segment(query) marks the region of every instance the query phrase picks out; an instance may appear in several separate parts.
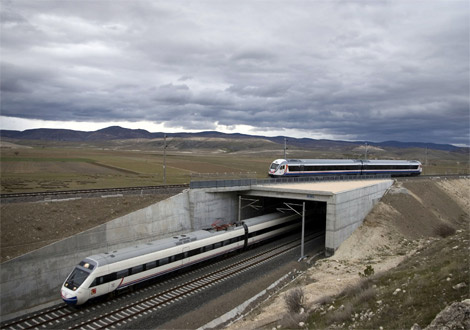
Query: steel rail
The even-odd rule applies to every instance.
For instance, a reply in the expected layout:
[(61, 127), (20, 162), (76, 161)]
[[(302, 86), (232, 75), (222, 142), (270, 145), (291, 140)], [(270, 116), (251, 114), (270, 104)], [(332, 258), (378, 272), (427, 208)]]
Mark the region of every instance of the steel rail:
[[(88, 313), (92, 312), (95, 308), (78, 309), (74, 309), (65, 304), (60, 304), (45, 310), (28, 315), (16, 320), (8, 321), (0, 324), (0, 329), (9, 329), (13, 330), (20, 329), (25, 329), (46, 328), (52, 325), (56, 326), (74, 317), (74, 315)], [(255, 255), (233, 263), (218, 270), (210, 272), (194, 280), (191, 280), (172, 289), (159, 293), (143, 300), (151, 300), (158, 296), (168, 295), (173, 290), (177, 290), (181, 287), (190, 286), (198, 280), (208, 279), (216, 274), (229, 271), (234, 268), (249, 261), (272, 252), (275, 250), (290, 244), (292, 244), (296, 241), (290, 241), (277, 247), (268, 249)], [(216, 282), (221, 280), (212, 279), (208, 281)], [(170, 302), (178, 298), (166, 299)], [(126, 310), (132, 307), (125, 307), (120, 309)], [(202, 290), (200, 289), (194, 289), (193, 291)], [(83, 326), (80, 323), (78, 327)], [(190, 294), (186, 292), (186, 295)], [(159, 308), (158, 306), (153, 308)], [(160, 306), (164, 304), (163, 302)]]
[[(101, 315), (84, 322), (75, 325), (68, 329), (102, 329), (119, 326), (126, 324), (128, 320), (137, 318), (151, 311), (155, 311), (182, 298), (193, 294), (198, 291), (204, 290), (214, 284), (228, 279), (251, 268), (255, 267), (267, 261), (298, 247), (300, 244), (296, 240), (273, 248), (225, 267), (213, 272), (172, 288), (148, 297), (136, 302), (107, 313)], [(308, 241), (321, 237), (324, 232), (311, 236)]]
[(76, 190), (47, 191), (37, 192), (13, 193), (4, 193), (0, 194), (0, 199), (20, 198), (31, 197), (42, 197), (62, 195), (89, 195), (101, 193), (128, 192), (134, 192), (154, 190), (159, 190), (181, 188), (187, 188), (190, 186), (187, 184), (176, 184), (174, 185), (165, 185), (151, 186), (131, 187), (109, 188), (82, 189)]
[(1, 329), (32, 329), (42, 327), (53, 322), (59, 321), (60, 319), (69, 318), (70, 316), (79, 312), (79, 310), (74, 310), (65, 304), (61, 304), (53, 307), (50, 309), (45, 310), (15, 321), (6, 323), (1, 325)]

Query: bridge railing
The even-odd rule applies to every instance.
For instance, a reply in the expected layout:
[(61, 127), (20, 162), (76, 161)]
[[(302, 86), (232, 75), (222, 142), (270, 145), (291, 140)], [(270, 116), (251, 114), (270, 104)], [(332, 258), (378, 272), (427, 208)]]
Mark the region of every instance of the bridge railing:
[(199, 181), (190, 181), (190, 189), (215, 188), (237, 187), (257, 185), (276, 184), (292, 183), (315, 182), (340, 181), (360, 180), (383, 179), (390, 179), (391, 175), (342, 175), (338, 176), (323, 176), (301, 177), (274, 178), (260, 179), (241, 179), (221, 180)]

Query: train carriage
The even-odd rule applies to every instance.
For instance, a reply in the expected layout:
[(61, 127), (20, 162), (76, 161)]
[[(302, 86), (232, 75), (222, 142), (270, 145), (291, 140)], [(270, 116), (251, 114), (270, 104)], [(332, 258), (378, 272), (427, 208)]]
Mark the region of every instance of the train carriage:
[(246, 220), (236, 225), (225, 226), (223, 230), (218, 231), (214, 229), (196, 231), (187, 234), (159, 240), (107, 253), (103, 253), (87, 257), (76, 266), (64, 282), (61, 291), (62, 298), (67, 304), (80, 305), (92, 298), (98, 297), (177, 270), (230, 252), (242, 249), (248, 246), (292, 230), (300, 225), (299, 216), (279, 213), (273, 213)]
[(274, 213), (266, 215), (243, 221), (243, 222), (247, 227), (249, 232), (248, 237), (247, 245), (251, 245), (268, 239), (286, 232), (288, 232), (300, 227), (301, 223), (299, 220), (300, 216), (296, 214), (285, 215), (280, 217), (278, 213)]
[(306, 176), (337, 175), (358, 175), (381, 174), (388, 174), (394, 176), (420, 175), (422, 171), (422, 165), (419, 161), (413, 160), (364, 160), (324, 159), (277, 159), (272, 162), (268, 171), (268, 175), (272, 177)]

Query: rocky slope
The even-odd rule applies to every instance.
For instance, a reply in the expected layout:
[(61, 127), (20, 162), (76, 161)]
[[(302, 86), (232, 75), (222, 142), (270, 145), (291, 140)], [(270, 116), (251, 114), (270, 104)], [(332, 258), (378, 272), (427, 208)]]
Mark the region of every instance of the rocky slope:
[[(393, 300), (402, 289), (394, 287), (394, 272), (416, 268), (414, 273), (408, 276), (419, 282), (419, 276), (437, 277), (430, 268), (434, 257), (445, 266), (439, 265), (440, 270), (446, 268), (453, 252), (458, 263), (451, 264), (462, 272), (459, 276), (442, 274), (430, 292), (431, 297), (424, 296), (419, 298), (428, 304), (428, 299), (436, 300), (432, 295), (443, 297), (442, 304), (449, 305), (456, 301), (446, 301), (452, 299), (463, 300), (468, 298), (468, 252), (470, 248), (468, 227), (469, 223), (470, 183), (468, 179), (455, 180), (434, 180), (397, 182), (376, 206), (363, 223), (340, 247), (332, 257), (318, 261), (293, 283), (290, 288), (263, 303), (255, 310), (229, 326), (230, 329), (289, 328), (321, 328), (325, 327), (354, 328), (390, 328), (393, 321), (380, 314), (379, 308), (375, 306), (361, 310), (356, 313), (350, 303), (359, 304), (355, 299), (376, 299), (384, 306), (381, 311), (393, 309), (397, 305), (407, 305)], [(303, 289), (304, 295), (302, 314), (296, 314), (288, 311), (284, 297), (293, 289), (299, 287)], [(417, 309), (413, 312), (406, 310), (411, 319), (402, 320), (409, 329), (414, 323), (414, 317), (422, 313), (421, 309), (417, 307), (413, 297), (407, 296), (407, 302)], [(375, 276), (374, 282), (369, 282), (369, 286), (361, 287), (367, 266), (383, 276)], [(385, 273), (390, 275), (385, 285), (380, 284)], [(423, 318), (428, 324), (419, 324), (426, 327), (431, 320)], [(434, 306), (440, 308), (433, 315), (446, 306)], [(336, 304), (344, 299), (345, 302), (338, 306)], [(333, 313), (337, 309), (341, 309), (341, 313)], [(408, 264), (415, 261), (419, 266)], [(452, 289), (456, 284), (462, 288)], [(450, 292), (447, 299), (444, 292)], [(359, 285), (359, 293), (359, 298), (356, 290)], [(416, 291), (424, 292), (424, 288)]]

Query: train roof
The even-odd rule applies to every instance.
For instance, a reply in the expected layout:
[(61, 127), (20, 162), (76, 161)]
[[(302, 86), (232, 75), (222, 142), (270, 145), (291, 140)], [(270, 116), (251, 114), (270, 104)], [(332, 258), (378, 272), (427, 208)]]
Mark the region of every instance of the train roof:
[[(274, 213), (266, 214), (264, 215), (248, 219), (243, 221), (248, 227), (262, 223), (272, 220), (277, 219), (283, 218), (292, 217), (292, 213), (290, 214), (285, 214), (280, 212), (276, 212)], [(297, 216), (296, 213), (295, 216)]]
[[(164, 250), (178, 246), (216, 236), (221, 235), (234, 230), (243, 230), (243, 226), (233, 226), (228, 231), (224, 230), (219, 231), (209, 230), (200, 230), (168, 238), (165, 238), (120, 249), (110, 252), (102, 253), (87, 257), (86, 259), (90, 259), (96, 261), (101, 266), (114, 263), (144, 255)], [(281, 217), (285, 217), (286, 215), (279, 213), (271, 213), (268, 214), (248, 219), (243, 221), (249, 226), (272, 220)]]
[(363, 163), (368, 164), (409, 164), (411, 163), (416, 164), (420, 164), (420, 162), (416, 160), (363, 160)]
[(381, 164), (385, 165), (390, 164), (394, 165), (399, 164), (409, 164), (411, 163), (418, 164), (421, 162), (414, 160), (367, 160), (345, 159), (288, 159), (287, 162), (291, 165), (298, 164), (303, 165), (307, 164), (330, 165), (336, 164), (343, 165), (355, 165), (353, 164), (359, 165), (363, 163), (366, 164)]
[[(185, 234), (144, 243), (134, 246), (124, 248), (109, 252), (98, 254), (85, 258), (95, 260), (101, 266), (118, 262), (132, 258), (164, 250), (177, 246), (227, 233), (227, 231), (218, 231), (200, 230)], [(242, 229), (244, 228), (240, 226), (233, 230)]]
[(286, 161), (290, 164), (323, 164), (321, 165), (330, 164), (360, 164), (360, 160), (344, 159), (289, 159)]

